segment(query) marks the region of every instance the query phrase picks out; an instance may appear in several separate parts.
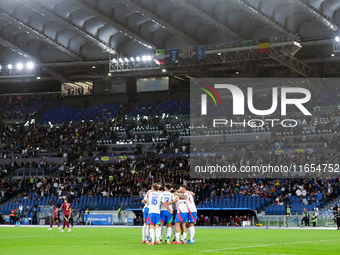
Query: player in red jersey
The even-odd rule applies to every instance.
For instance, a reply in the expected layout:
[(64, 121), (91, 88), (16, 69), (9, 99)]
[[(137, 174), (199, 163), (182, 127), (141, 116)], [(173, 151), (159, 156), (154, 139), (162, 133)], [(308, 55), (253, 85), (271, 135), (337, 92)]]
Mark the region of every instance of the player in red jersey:
[(59, 222), (59, 216), (58, 211), (59, 211), (56, 205), (53, 205), (53, 213), (52, 220), (50, 224), (50, 228), (47, 230), (51, 230), (52, 229), (53, 223), (54, 222), (58, 225), (59, 229), (57, 230), (61, 230), (61, 228)]
[(71, 211), (71, 206), (68, 202), (68, 199), (66, 198), (64, 198), (64, 202), (60, 208), (58, 210), (59, 212), (62, 208), (63, 210), (63, 218), (64, 216), (63, 229), (62, 228), (61, 232), (64, 232), (65, 225), (66, 223), (66, 227), (67, 226), (69, 230), (68, 232), (71, 232), (71, 230), (68, 222), (70, 217)]

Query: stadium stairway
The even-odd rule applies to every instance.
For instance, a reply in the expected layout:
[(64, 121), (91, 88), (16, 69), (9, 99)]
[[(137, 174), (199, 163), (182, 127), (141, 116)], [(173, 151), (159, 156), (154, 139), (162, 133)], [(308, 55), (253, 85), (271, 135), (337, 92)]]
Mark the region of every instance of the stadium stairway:
[[(293, 196), (289, 196), (290, 200), (291, 212), (292, 215), (301, 215), (305, 207), (308, 211), (314, 211), (314, 208), (318, 208), (319, 214), (321, 216), (329, 217), (333, 215), (331, 209), (330, 211), (330, 207), (335, 205), (336, 204), (340, 204), (339, 192), (338, 190), (334, 192), (336, 198), (333, 199), (326, 202), (326, 203), (322, 201), (317, 201), (310, 204), (305, 204), (300, 202), (300, 201), (302, 197)], [(286, 205), (278, 205), (272, 204), (265, 209), (265, 214), (268, 215), (285, 215), (286, 213)], [(310, 198), (310, 196), (305, 196), (306, 199)]]
[(335, 204), (340, 205), (340, 197), (335, 197), (337, 198), (328, 201), (323, 207), (324, 208), (319, 209), (319, 216), (317, 217), (328, 218), (333, 218), (333, 210), (331, 209)]
[[(304, 209), (305, 208), (309, 211), (313, 211), (315, 207), (322, 208), (324, 204), (323, 202), (315, 202), (306, 205), (302, 203), (300, 203), (301, 197), (293, 196), (289, 196), (290, 202), (288, 205), (290, 205), (291, 209), (291, 214), (294, 215), (298, 214), (300, 215)], [(272, 204), (265, 209), (265, 214), (268, 215), (285, 215), (286, 213), (286, 205), (278, 205)], [(310, 198), (310, 196), (305, 196), (306, 199)]]

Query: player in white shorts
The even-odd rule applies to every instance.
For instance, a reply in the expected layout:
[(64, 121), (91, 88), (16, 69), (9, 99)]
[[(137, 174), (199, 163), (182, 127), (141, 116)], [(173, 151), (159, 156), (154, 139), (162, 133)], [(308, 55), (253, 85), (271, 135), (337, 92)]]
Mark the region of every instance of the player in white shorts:
[[(172, 206), (173, 213), (172, 216), (173, 216), (172, 223), (173, 237), (174, 237), (172, 242), (176, 241), (175, 235), (176, 237), (176, 232), (175, 223), (177, 210), (176, 203), (173, 203)], [(173, 193), (175, 193), (174, 184), (171, 189), (171, 193), (175, 194)]]
[(176, 203), (177, 210), (175, 222), (176, 233), (175, 236), (176, 241), (170, 242), (173, 244), (181, 244), (180, 239), (180, 232), (182, 229), (182, 244), (186, 244), (186, 236), (187, 232), (186, 227), (188, 211), (188, 209), (185, 203), (185, 200), (181, 200), (176, 194), (173, 195), (175, 195), (174, 199), (172, 202), (166, 203), (168, 205)]
[[(144, 200), (142, 202), (145, 204), (142, 211), (143, 213), (143, 220), (142, 237), (142, 243), (148, 243), (149, 239), (149, 235), (150, 225), (147, 221), (149, 210), (149, 203)], [(146, 195), (150, 193), (153, 190), (148, 190), (146, 194)]]
[[(144, 200), (149, 203), (148, 223), (150, 224), (150, 237), (149, 235), (150, 243), (148, 244), (152, 245), (156, 244), (160, 244), (160, 227), (159, 229), (160, 223), (160, 205), (163, 203), (167, 210), (172, 214), (172, 210), (169, 207), (165, 202), (161, 202), (163, 201), (162, 193), (158, 192), (159, 186), (155, 182), (152, 186), (152, 192), (151, 192), (145, 196)], [(154, 228), (156, 225), (156, 243), (155, 240), (155, 233)]]
[[(164, 224), (165, 226), (166, 224), (166, 239), (165, 243), (170, 244), (171, 230), (173, 216), (167, 209), (164, 204), (162, 204), (161, 205), (161, 229), (162, 229)], [(162, 194), (163, 199), (162, 200), (163, 203), (166, 202), (172, 202), (174, 199), (174, 194), (170, 192), (171, 186), (170, 184), (165, 184), (164, 188), (164, 192)], [(161, 230), (161, 233), (162, 237), (163, 237), (163, 230)], [(162, 241), (163, 238), (161, 238)]]
[(195, 204), (195, 203), (192, 192), (188, 191), (186, 185), (181, 185), (179, 191), (182, 194), (178, 194), (181, 199), (184, 199), (188, 209), (188, 231), (190, 238), (187, 243), (190, 244), (194, 244), (195, 242), (195, 237), (194, 239), (195, 232), (195, 228), (194, 226), (196, 222), (197, 214), (197, 210)]
[[(142, 243), (147, 243), (149, 242), (150, 230), (150, 223), (148, 222), (149, 204), (147, 201), (143, 200), (142, 199), (142, 203), (146, 204), (145, 205), (143, 208), (142, 212), (143, 214), (143, 224), (144, 222), (142, 229)], [(147, 191), (146, 195), (153, 191), (151, 189)], [(158, 184), (157, 184), (159, 188), (162, 185)]]

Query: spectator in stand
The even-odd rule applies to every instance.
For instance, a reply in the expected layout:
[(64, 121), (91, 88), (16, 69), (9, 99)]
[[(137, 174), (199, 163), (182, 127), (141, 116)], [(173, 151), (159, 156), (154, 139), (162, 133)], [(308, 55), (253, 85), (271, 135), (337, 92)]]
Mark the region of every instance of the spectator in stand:
[(283, 205), (283, 199), (282, 201), (281, 196), (278, 196), (275, 201), (275, 204), (278, 205)]
[(283, 201), (284, 203), (284, 204), (288, 205), (290, 203), (290, 199), (289, 199), (288, 195), (286, 195)]
[(296, 191), (296, 196), (298, 196), (298, 197), (302, 195), (302, 193), (299, 187)]

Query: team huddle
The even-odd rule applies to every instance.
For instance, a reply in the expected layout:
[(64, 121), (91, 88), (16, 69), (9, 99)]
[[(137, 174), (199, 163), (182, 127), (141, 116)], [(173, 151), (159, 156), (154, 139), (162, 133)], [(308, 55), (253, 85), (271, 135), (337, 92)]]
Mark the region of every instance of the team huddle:
[[(56, 208), (58, 207), (55, 205), (53, 207), (53, 218), (50, 224), (50, 228), (47, 230), (51, 230), (54, 222), (58, 225), (59, 229), (57, 230), (61, 230), (61, 232), (64, 232), (65, 225), (69, 228), (68, 232), (72, 232), (71, 231), (69, 224), (69, 220), (71, 215), (71, 206), (68, 202), (68, 200), (69, 199), (65, 198), (63, 203), (60, 208)], [(61, 210), (63, 210), (63, 216), (64, 218), (62, 231), (59, 223), (59, 213), (57, 213)]]
[[(142, 233), (142, 242), (150, 244), (150, 245), (159, 244), (164, 240), (168, 244), (195, 244), (195, 230), (194, 226), (197, 218), (197, 210), (194, 201), (195, 194), (189, 191), (185, 185), (181, 185), (179, 189), (176, 191), (172, 188), (170, 184), (165, 184), (164, 188), (154, 182), (151, 190), (149, 190), (142, 201), (145, 205), (143, 209), (143, 217), (144, 223)], [(53, 206), (53, 219), (48, 230), (51, 230), (54, 222), (58, 225), (60, 231), (64, 232), (65, 224), (71, 233), (71, 230), (68, 222), (71, 214), (71, 206), (65, 197), (64, 202), (60, 208)], [(58, 211), (63, 210), (64, 223), (62, 230), (59, 221)], [(164, 239), (163, 227), (166, 227), (166, 238)], [(170, 240), (172, 229), (174, 238), (172, 242)], [(187, 231), (190, 238), (187, 240)]]
[[(143, 218), (144, 222), (142, 234), (142, 242), (147, 243), (151, 245), (155, 244), (159, 244), (164, 240), (163, 235), (163, 226), (166, 226), (166, 234), (165, 243), (170, 244), (195, 244), (195, 229), (194, 227), (197, 215), (197, 210), (193, 198), (195, 194), (187, 190), (187, 186), (183, 185), (176, 191), (172, 188), (170, 184), (165, 184), (164, 189), (158, 184), (154, 183), (151, 190), (148, 191), (143, 201), (142, 201), (145, 205), (143, 209)], [(171, 231), (172, 229), (173, 231), (174, 240), (170, 243)], [(190, 237), (187, 242), (187, 231)]]

